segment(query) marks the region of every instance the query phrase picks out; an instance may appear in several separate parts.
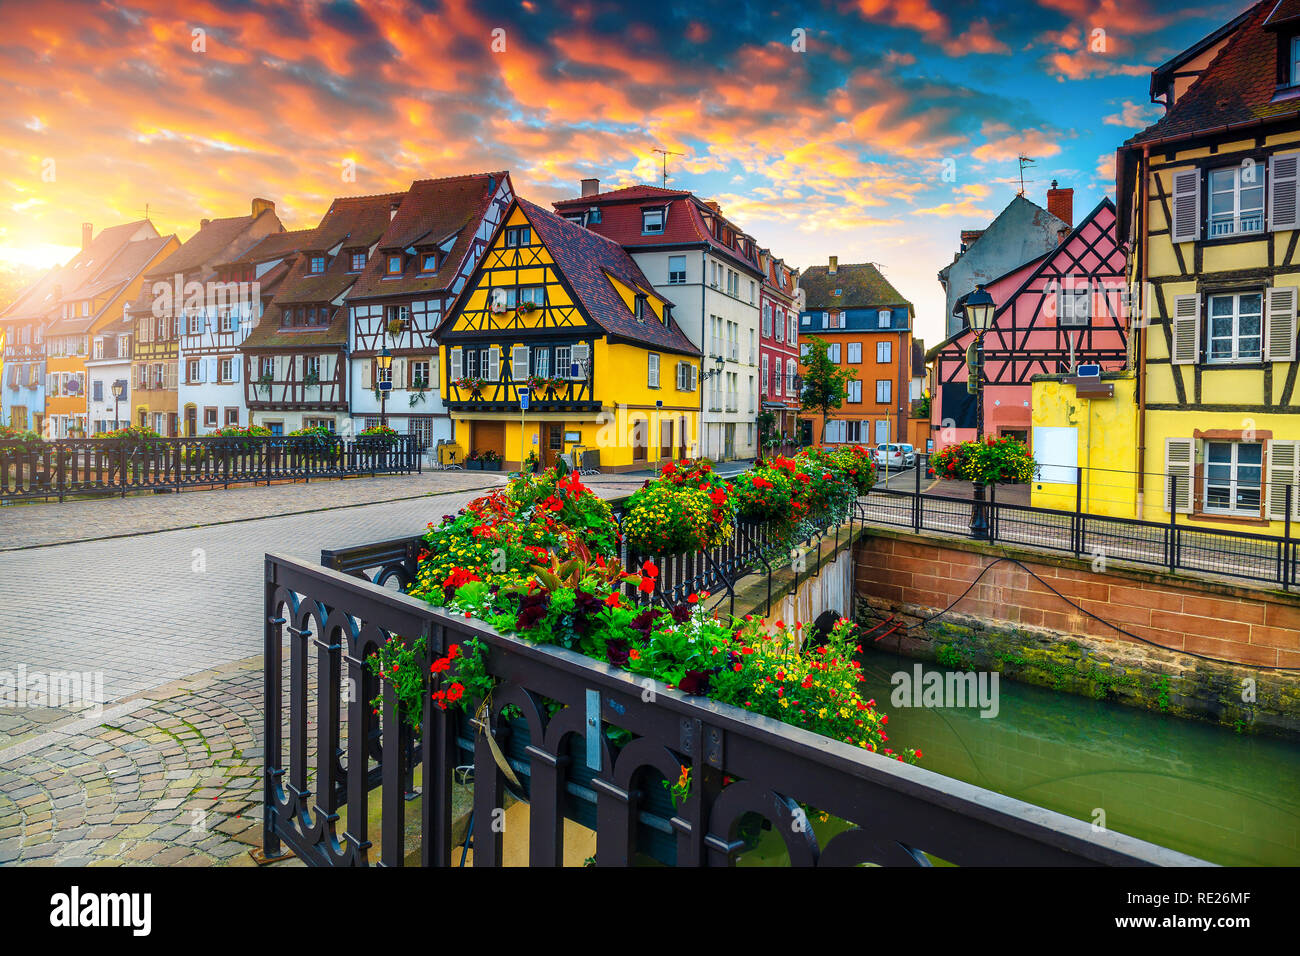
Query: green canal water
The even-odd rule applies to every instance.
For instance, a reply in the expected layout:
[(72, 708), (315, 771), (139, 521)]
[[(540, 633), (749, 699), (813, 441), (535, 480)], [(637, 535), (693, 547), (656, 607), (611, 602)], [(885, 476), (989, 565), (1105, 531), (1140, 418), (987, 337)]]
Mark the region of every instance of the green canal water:
[[(995, 718), (980, 718), (978, 710), (897, 707), (891, 703), (891, 674), (901, 671), (911, 674), (918, 661), (869, 650), (864, 659), (864, 696), (873, 697), (888, 715), (891, 744), (922, 750), (921, 767), (1089, 822), (1097, 808), (1104, 810), (1106, 827), (1222, 865), (1300, 865), (1300, 745), (1262, 737), (1241, 735), (1224, 728), (1003, 680), (999, 682), (1000, 710)], [(945, 670), (925, 663), (925, 672)]]

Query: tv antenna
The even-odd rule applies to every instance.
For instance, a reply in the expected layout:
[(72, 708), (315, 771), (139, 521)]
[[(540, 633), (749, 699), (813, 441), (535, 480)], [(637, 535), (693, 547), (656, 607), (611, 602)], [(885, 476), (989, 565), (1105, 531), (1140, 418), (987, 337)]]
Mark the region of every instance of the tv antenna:
[(1035, 161), (1021, 153), (1018, 157), (1020, 184), (1020, 189), (1018, 195), (1023, 196), (1025, 191), (1025, 185), (1024, 172), (1027, 167), (1035, 165)]
[(683, 155), (683, 153), (655, 147), (652, 151), (656, 153), (662, 154), (662, 178), (663, 186), (666, 188), (668, 180), (667, 169), (667, 159), (669, 155)]

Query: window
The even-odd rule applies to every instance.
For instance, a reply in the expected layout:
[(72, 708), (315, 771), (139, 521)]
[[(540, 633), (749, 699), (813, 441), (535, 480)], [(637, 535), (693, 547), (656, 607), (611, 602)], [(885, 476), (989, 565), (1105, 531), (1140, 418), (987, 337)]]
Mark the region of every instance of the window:
[(683, 255), (668, 256), (668, 284), (686, 284), (686, 257)]
[(402, 269), (402, 257), (399, 255), (388, 255), (387, 260), (386, 275), (396, 275), (401, 273)]
[(862, 343), (852, 342), (848, 344), (848, 363), (853, 364), (857, 364), (862, 362)]
[(234, 357), (227, 357), (219, 359), (218, 368), (219, 381), (227, 383), (234, 381)]
[(877, 363), (890, 363), (892, 360), (892, 343), (887, 341), (877, 342), (876, 357)]
[(1208, 233), (1211, 238), (1263, 231), (1263, 211), (1264, 205), (1263, 166), (1253, 164), (1245, 166), (1238, 165), (1211, 171), (1209, 177), (1209, 214)]
[(224, 424), (228, 426), (238, 426), (239, 422), (239, 409), (236, 407), (229, 407), (225, 409), (225, 419)]
[(505, 229), (505, 247), (518, 247), (531, 245), (531, 228), (527, 226), (519, 226)]
[(307, 428), (323, 427), (332, 434), (335, 433), (335, 421), (333, 417), (324, 418), (314, 417), (304, 417), (303, 425)]
[(887, 404), (891, 402), (892, 394), (892, 382), (889, 380), (877, 380), (876, 385), (876, 399), (877, 403)]
[(770, 384), (769, 369), (769, 357), (766, 353), (761, 356), (761, 380), (763, 389), (770, 395), (772, 391)]
[(878, 313), (878, 322), (880, 328), (890, 328), (890, 316), (891, 314), (889, 310), (880, 310)]
[(104, 343), (103, 339), (98, 337), (94, 340), (93, 347), (93, 358), (98, 359), (102, 359), (104, 356)]
[(1205, 450), (1204, 512), (1247, 514), (1257, 516), (1261, 513), (1262, 443), (1207, 442)]
[(362, 252), (354, 252), (351, 254), (350, 267), (352, 272), (358, 272), (364, 269), (366, 262), (366, 254), (363, 250)]
[(647, 235), (662, 234), (664, 230), (664, 209), (647, 209), (642, 211), (642, 232)]
[(519, 304), (530, 303), (539, 306), (544, 305), (545, 297), (545, 290), (543, 286), (521, 287), (517, 294), (517, 300)]
[(775, 310), (775, 338), (777, 342), (782, 342), (785, 323), (784, 312), (779, 308)]
[(204, 427), (211, 428), (217, 427), (218, 419), (218, 409), (215, 407), (204, 407)]
[(841, 361), (841, 348), (840, 343), (834, 343), (827, 346), (827, 355), (830, 362), (838, 365)]
[(435, 253), (425, 253), (422, 257), (422, 262), (421, 271), (425, 273), (431, 273), (436, 271), (437, 267), (437, 257)]
[(92, 399), (96, 402), (102, 402), (104, 393), (103, 386), (103, 381), (99, 380), (95, 380), (92, 384)]
[(186, 381), (190, 383), (196, 383), (202, 381), (201, 362), (199, 359), (191, 359), (187, 361), (186, 370)]
[(223, 332), (229, 332), (234, 330), (235, 326), (235, 318), (231, 310), (227, 309), (220, 312), (220, 330)]
[(1262, 297), (1260, 293), (1237, 294), (1213, 295), (1209, 297), (1208, 362), (1220, 363), (1261, 360)]
[(430, 362), (427, 360), (412, 360), (408, 364), (410, 383), (410, 387), (415, 388), (417, 387), (426, 388), (430, 387)]
[(862, 381), (854, 380), (847, 383), (847, 401), (856, 404), (861, 403), (862, 399)]
[(797, 362), (793, 359), (788, 359), (787, 364), (786, 387), (787, 395), (794, 397), (798, 389), (797, 376)]
[(325, 270), (325, 256), (312, 256), (310, 260), (310, 272), (314, 274), (322, 274)]
[(648, 353), (648, 383), (649, 387), (656, 388), (660, 387), (659, 374), (660, 356), (655, 353)]
[(557, 346), (555, 349), (555, 377), (563, 379), (571, 378), (571, 346)]
[(550, 349), (545, 347), (535, 347), (532, 351), (531, 359), (533, 366), (533, 374), (541, 378), (550, 378)]
[(122, 334), (117, 336), (117, 357), (122, 358), (129, 357), (131, 353), (130, 336), (127, 334)]

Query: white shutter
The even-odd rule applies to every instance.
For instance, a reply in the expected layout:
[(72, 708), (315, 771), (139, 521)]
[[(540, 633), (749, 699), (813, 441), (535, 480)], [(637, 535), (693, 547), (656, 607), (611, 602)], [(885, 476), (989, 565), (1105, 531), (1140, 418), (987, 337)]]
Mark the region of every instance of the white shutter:
[[(572, 346), (570, 357), (572, 362), (579, 364), (580, 368), (578, 379), (583, 379), (586, 375), (590, 351), (589, 345), (585, 343), (578, 343)], [(569, 377), (567, 368), (564, 372), (564, 376)]]
[(1201, 301), (1199, 294), (1174, 296), (1172, 332), (1172, 353), (1170, 357), (1173, 364), (1195, 364), (1199, 358), (1200, 320)]
[(1200, 193), (1200, 170), (1192, 169), (1174, 173), (1173, 180), (1172, 219), (1171, 229), (1173, 242), (1196, 241), (1200, 239), (1201, 198)]
[(449, 373), (450, 379), (453, 382), (463, 377), (463, 355), (461, 347), (454, 347), (450, 349), (450, 369)]
[(1266, 296), (1267, 300), (1264, 352), (1266, 361), (1294, 361), (1296, 356), (1297, 312), (1297, 289), (1293, 287), (1268, 288)]
[(660, 355), (653, 353), (648, 353), (648, 387), (659, 387), (659, 365)]
[(691, 363), (690, 368), (690, 385), (689, 390), (694, 391), (698, 389), (698, 383), (699, 367)]
[(500, 381), (501, 351), (500, 346), (492, 346), (487, 349), (487, 366), (483, 371), (482, 377), (487, 381), (492, 382)]
[(517, 383), (525, 383), (529, 375), (529, 360), (530, 352), (527, 346), (515, 345), (511, 351), (511, 376), (513, 381)]
[(1300, 441), (1269, 440), (1268, 452), (1267, 493), (1267, 516), (1274, 520), (1284, 520), (1288, 485), (1292, 488), (1292, 518), (1300, 518)]
[(363, 389), (368, 390), (373, 390), (372, 360), (366, 359), (361, 362), (361, 384)]
[(1191, 513), (1194, 439), (1189, 438), (1166, 438), (1166, 478), (1161, 507), (1168, 513), (1175, 480), (1177, 484), (1176, 510), (1180, 513)]
[(1297, 192), (1300, 187), (1300, 153), (1293, 152), (1271, 155), (1269, 161), (1269, 227), (1273, 232), (1300, 228), (1300, 209), (1297, 200)]
[(408, 360), (404, 358), (393, 359), (392, 380), (394, 389), (405, 388), (407, 380), (407, 364)]

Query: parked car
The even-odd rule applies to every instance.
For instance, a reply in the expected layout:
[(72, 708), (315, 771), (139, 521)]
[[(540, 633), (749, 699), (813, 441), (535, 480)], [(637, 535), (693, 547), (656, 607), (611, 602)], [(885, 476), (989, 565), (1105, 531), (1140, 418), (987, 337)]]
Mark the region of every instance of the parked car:
[(914, 466), (916, 462), (916, 455), (914, 447), (910, 444), (902, 443), (888, 443), (877, 446), (874, 452), (875, 462), (878, 468), (901, 468)]

